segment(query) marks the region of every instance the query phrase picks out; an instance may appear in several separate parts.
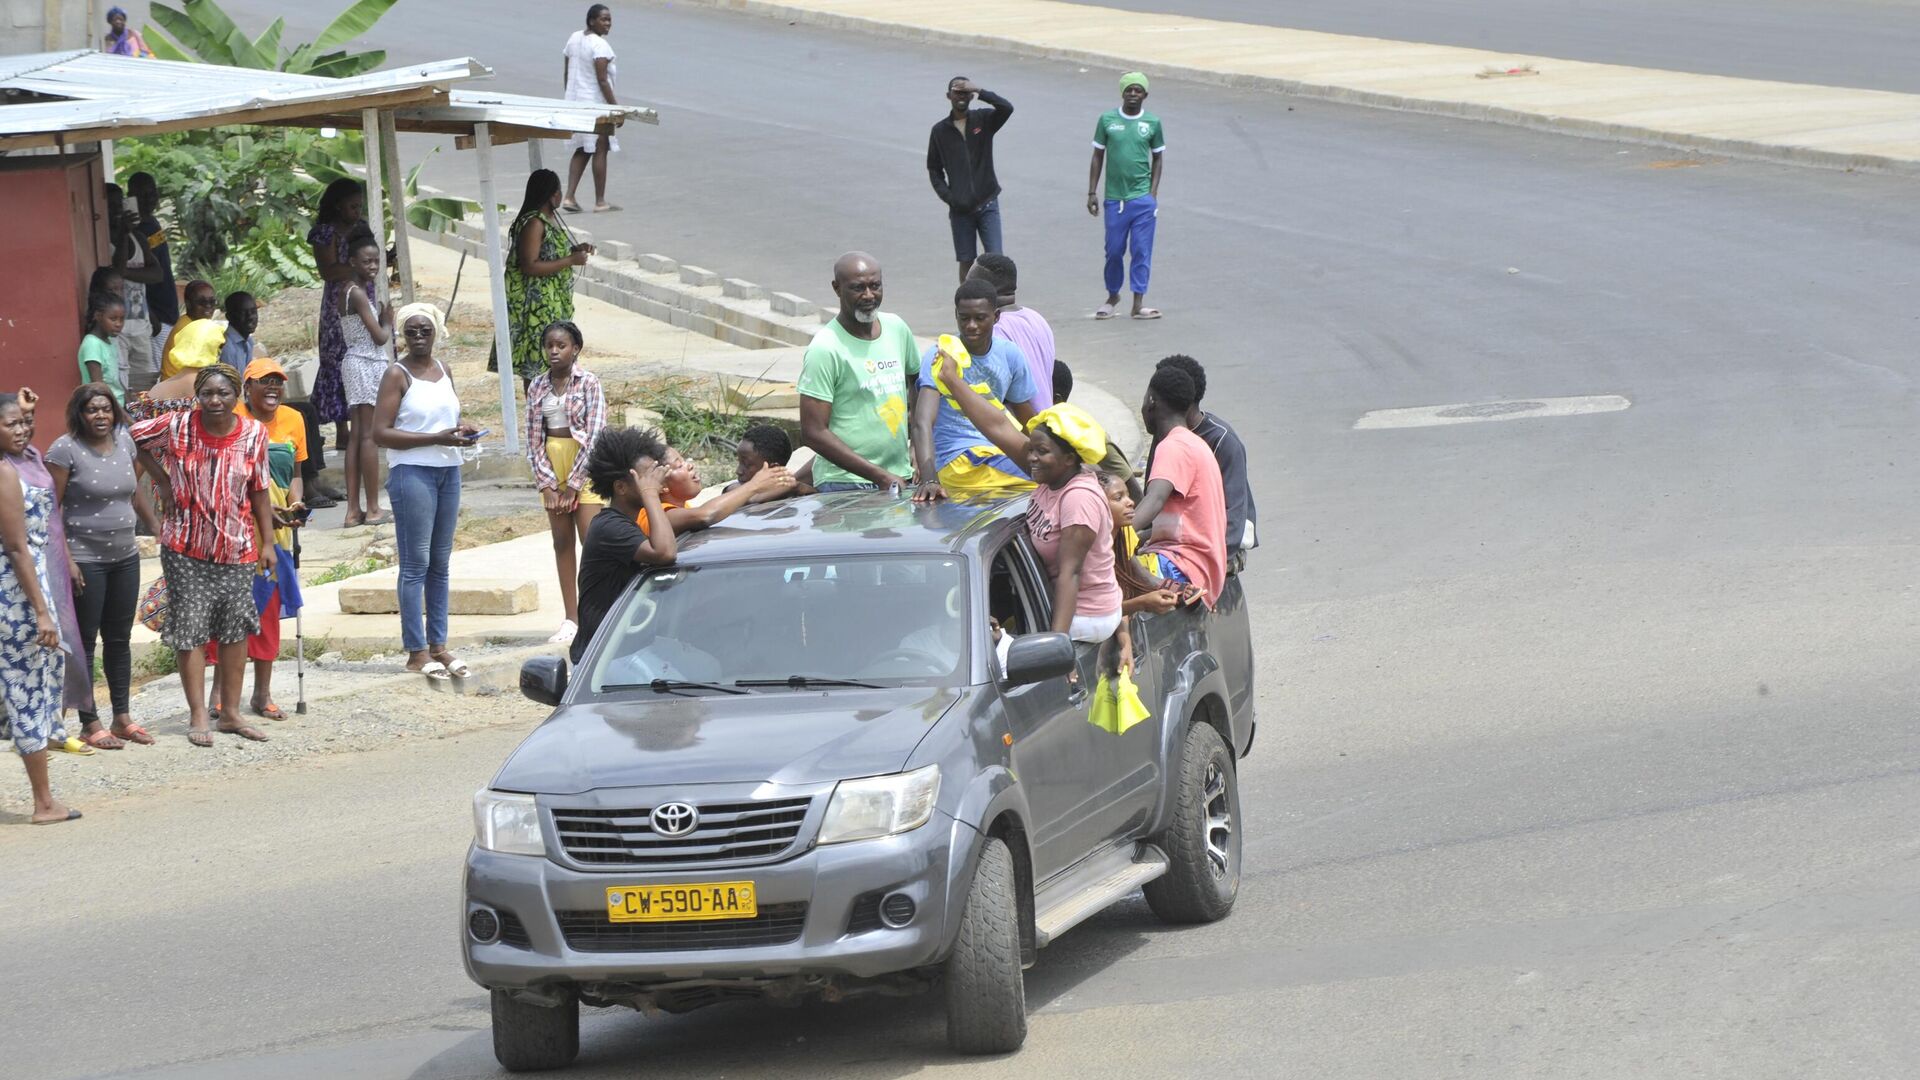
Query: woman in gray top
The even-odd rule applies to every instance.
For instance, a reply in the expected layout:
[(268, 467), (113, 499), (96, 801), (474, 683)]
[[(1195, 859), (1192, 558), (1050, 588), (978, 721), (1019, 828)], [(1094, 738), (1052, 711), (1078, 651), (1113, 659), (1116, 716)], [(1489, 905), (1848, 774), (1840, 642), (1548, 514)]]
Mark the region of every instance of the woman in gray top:
[(127, 741), (149, 745), (155, 740), (130, 717), (130, 635), (140, 591), (140, 559), (135, 538), (136, 518), (157, 536), (160, 525), (135, 477), (136, 450), (127, 432), (128, 417), (104, 383), (88, 383), (77, 388), (67, 407), (68, 434), (61, 436), (48, 451), (47, 462), (62, 512), (73, 563), (73, 586), (85, 661), (91, 672), (97, 639), (102, 641), (102, 664), (108, 682), (113, 712), (111, 730), (104, 732), (98, 714), (81, 713), (85, 739), (98, 749), (122, 749)]

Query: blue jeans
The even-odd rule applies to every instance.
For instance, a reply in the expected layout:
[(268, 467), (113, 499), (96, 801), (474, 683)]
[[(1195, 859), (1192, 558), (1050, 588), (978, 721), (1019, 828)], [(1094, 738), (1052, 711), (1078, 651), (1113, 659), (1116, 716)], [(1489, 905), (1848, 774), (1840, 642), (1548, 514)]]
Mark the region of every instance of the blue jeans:
[(1003, 254), (1001, 219), (997, 196), (969, 212), (950, 209), (949, 216), (957, 262), (973, 262), (979, 253), (976, 241), (990, 254)]
[(1157, 217), (1157, 202), (1151, 195), (1128, 201), (1105, 200), (1103, 218), (1105, 229), (1105, 283), (1109, 294), (1119, 294), (1123, 283), (1122, 260), (1131, 246), (1131, 260), (1128, 272), (1131, 292), (1143, 295), (1147, 292), (1151, 271), (1151, 260)]
[(403, 645), (411, 653), (447, 643), (450, 568), (460, 497), (461, 480), (460, 467), (401, 464), (389, 467), (386, 486), (392, 509), (399, 566), (398, 593)]

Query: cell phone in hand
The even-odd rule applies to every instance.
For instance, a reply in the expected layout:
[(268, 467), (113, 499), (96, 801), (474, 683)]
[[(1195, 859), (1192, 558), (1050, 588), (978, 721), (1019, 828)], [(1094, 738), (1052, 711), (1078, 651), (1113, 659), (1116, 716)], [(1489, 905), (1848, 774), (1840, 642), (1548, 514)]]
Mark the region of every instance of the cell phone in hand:
[(471, 442), (476, 442), (480, 439), (490, 434), (490, 429), (483, 429), (470, 434), (467, 439)]

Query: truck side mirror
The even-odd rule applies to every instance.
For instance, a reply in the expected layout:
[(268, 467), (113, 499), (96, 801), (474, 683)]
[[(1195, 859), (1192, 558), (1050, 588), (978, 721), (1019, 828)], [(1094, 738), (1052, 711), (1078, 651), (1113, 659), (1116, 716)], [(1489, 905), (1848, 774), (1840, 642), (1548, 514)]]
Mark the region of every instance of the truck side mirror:
[(1016, 636), (1009, 645), (1005, 663), (1005, 683), (1010, 686), (1028, 685), (1055, 678), (1063, 678), (1076, 668), (1076, 658), (1073, 643), (1065, 633), (1050, 632)]
[(568, 686), (568, 665), (565, 658), (554, 656), (540, 656), (525, 661), (521, 669), (519, 683), (521, 691), (528, 699), (547, 706), (557, 707)]

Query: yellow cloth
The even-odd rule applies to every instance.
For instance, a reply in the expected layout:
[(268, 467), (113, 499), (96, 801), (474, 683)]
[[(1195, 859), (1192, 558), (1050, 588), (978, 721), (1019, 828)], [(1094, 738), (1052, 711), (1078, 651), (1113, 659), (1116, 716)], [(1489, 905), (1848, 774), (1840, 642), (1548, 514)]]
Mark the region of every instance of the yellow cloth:
[[(554, 473), (563, 489), (579, 455), (581, 445), (572, 437), (548, 437), (545, 441), (546, 452)], [(578, 492), (578, 501), (581, 505), (604, 506), (604, 501), (588, 487)]]
[(219, 361), (220, 350), (225, 340), (224, 325), (212, 319), (185, 320), (176, 325), (169, 338), (161, 369), (161, 379), (169, 378), (187, 370), (209, 366)]
[(1002, 456), (999, 450), (992, 446), (979, 446), (957, 455), (939, 470), (938, 478), (944, 490), (952, 497), (976, 495), (1010, 496), (1033, 491), (1036, 485), (1029, 479), (1011, 474), (975, 459), (983, 460)]
[(1107, 455), (1107, 437), (1101, 425), (1086, 411), (1070, 403), (1060, 403), (1034, 416), (1027, 424), (1027, 431), (1031, 433), (1044, 426), (1072, 447), (1085, 464), (1098, 465)]

